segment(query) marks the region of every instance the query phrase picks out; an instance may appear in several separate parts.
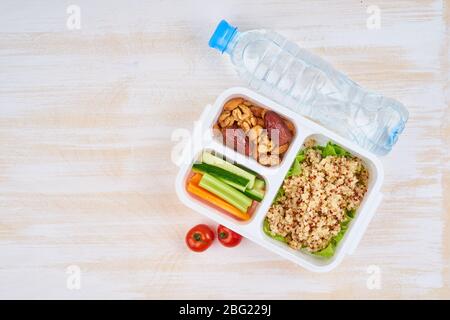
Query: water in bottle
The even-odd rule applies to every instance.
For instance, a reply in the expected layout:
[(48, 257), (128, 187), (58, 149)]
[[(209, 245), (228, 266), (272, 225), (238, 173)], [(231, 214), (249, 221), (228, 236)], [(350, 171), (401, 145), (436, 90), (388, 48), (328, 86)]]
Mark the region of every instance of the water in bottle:
[(354, 141), (363, 147), (379, 155), (387, 154), (395, 143), (403, 130), (408, 117), (408, 112), (402, 104), (395, 100), (367, 90), (361, 87), (319, 57), (301, 48), (275, 32), (263, 30), (254, 30), (238, 33), (237, 28), (222, 20), (217, 27), (209, 42), (209, 46), (229, 55), (232, 62), (240, 75), (249, 85), (253, 89), (289, 108), (305, 116), (317, 121), (326, 127)]

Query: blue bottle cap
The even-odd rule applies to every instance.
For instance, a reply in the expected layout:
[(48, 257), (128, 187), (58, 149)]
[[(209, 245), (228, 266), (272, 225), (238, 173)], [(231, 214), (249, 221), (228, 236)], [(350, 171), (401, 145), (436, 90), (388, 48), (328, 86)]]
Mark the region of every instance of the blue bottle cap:
[(236, 33), (237, 29), (238, 28), (231, 25), (226, 21), (222, 20), (218, 25), (215, 30), (209, 41), (209, 46), (218, 50), (222, 53), (225, 51), (229, 43), (233, 38)]

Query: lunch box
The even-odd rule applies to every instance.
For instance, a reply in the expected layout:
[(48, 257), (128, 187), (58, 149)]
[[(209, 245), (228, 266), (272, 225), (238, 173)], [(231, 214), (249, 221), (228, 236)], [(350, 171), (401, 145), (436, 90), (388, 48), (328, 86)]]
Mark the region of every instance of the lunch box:
[[(181, 165), (176, 180), (176, 191), (179, 198), (185, 205), (211, 219), (231, 229), (267, 249), (309, 270), (316, 272), (328, 272), (337, 266), (347, 254), (352, 254), (356, 248), (375, 212), (382, 198), (380, 190), (384, 175), (381, 163), (376, 156), (352, 142), (336, 134), (316, 123), (247, 88), (235, 87), (224, 91), (216, 100), (214, 104), (205, 108), (198, 122), (201, 131), (196, 140), (185, 149), (183, 153), (186, 157)], [(330, 141), (334, 142), (362, 160), (369, 173), (368, 189), (344, 237), (339, 243), (333, 256), (329, 258), (316, 256), (291, 248), (286, 244), (269, 237), (263, 232), (263, 223), (266, 215), (296, 155), (308, 138), (314, 138), (318, 144), (323, 145)], [(296, 128), (294, 138), (279, 165), (270, 167), (263, 166), (251, 157), (246, 156), (225, 145), (213, 136), (213, 126), (216, 122), (226, 102), (237, 97), (241, 97), (254, 103), (254, 104), (275, 112), (292, 122)], [(188, 193), (186, 189), (186, 183), (193, 163), (200, 159), (202, 151), (213, 151), (226, 157), (227, 161), (239, 164), (259, 174), (266, 181), (266, 189), (264, 199), (258, 204), (249, 221), (239, 221)]]

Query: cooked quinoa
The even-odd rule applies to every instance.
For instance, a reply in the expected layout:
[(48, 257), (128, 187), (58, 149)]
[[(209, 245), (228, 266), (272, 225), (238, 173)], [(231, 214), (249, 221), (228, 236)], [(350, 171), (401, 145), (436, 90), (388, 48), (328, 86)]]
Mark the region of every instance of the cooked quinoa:
[[(360, 204), (367, 189), (368, 173), (361, 160), (353, 156), (332, 156), (322, 157), (320, 150), (307, 148), (305, 152), (305, 159), (301, 164), (301, 174), (286, 178), (283, 183), (284, 195), (278, 198), (268, 211), (267, 217), (271, 233), (284, 237), (291, 248), (298, 249), (303, 248), (311, 252), (319, 251), (327, 247), (331, 239), (338, 234), (341, 228), (341, 224), (346, 218), (346, 212), (357, 209)], [(316, 142), (310, 141), (305, 144), (305, 147), (311, 147)]]

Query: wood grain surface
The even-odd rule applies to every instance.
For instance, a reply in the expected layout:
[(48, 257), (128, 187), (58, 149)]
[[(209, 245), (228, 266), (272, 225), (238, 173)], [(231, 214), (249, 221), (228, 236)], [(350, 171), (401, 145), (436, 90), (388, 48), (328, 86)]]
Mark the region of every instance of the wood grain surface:
[[(313, 298), (450, 298), (450, 131), (449, 46), (450, 2), (443, 0), (396, 1), (389, 0), (305, 1), (115, 1), (33, 1), (1, 0), (0, 10), (0, 298), (138, 298), (304, 299)], [(404, 132), (391, 154), (382, 158), (386, 176), (383, 187), (384, 199), (354, 255), (348, 256), (338, 268), (326, 274), (311, 273), (248, 241), (235, 249), (226, 249), (217, 244), (203, 254), (193, 254), (186, 249), (183, 238), (189, 227), (205, 220), (197, 213), (185, 207), (175, 195), (174, 180), (179, 168), (171, 161), (172, 133), (177, 128), (191, 129), (204, 107), (226, 88), (243, 84), (227, 58), (207, 47), (209, 37), (220, 18), (226, 18), (242, 30), (261, 28), (273, 29), (329, 61), (361, 85), (402, 101), (410, 111), (410, 119)], [(68, 6), (73, 4), (81, 8), (81, 29), (71, 30), (66, 26)], [(68, 266), (78, 266), (82, 272), (79, 290), (67, 288)], [(381, 29), (366, 28), (369, 5), (380, 7)], [(380, 286), (375, 288), (370, 283), (373, 270), (379, 271)]]

